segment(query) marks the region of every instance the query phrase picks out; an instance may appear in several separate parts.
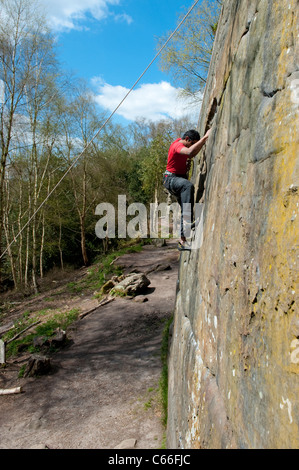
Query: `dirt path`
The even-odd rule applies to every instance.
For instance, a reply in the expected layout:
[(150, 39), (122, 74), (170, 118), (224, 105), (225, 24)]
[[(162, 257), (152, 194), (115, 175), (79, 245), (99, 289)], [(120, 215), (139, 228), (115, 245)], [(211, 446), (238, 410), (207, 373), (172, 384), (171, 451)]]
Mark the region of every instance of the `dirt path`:
[[(71, 334), (73, 344), (54, 355), (55, 372), (39, 378), (18, 378), (19, 364), (13, 364), (0, 372), (0, 388), (22, 386), (23, 394), (0, 396), (0, 448), (7, 449), (51, 448), (56, 449), (114, 449), (127, 439), (132, 439), (137, 449), (161, 449), (164, 431), (161, 421), (161, 407), (159, 403), (157, 390), (161, 372), (160, 348), (164, 321), (172, 314), (174, 307), (179, 255), (175, 247), (175, 242), (168, 242), (166, 247), (145, 246), (142, 252), (125, 255), (116, 261), (126, 268), (125, 273), (137, 269), (142, 272), (152, 269), (159, 263), (165, 266), (148, 274), (151, 283), (146, 293), (147, 302), (141, 302), (142, 298), (131, 300), (118, 298), (78, 321)], [(134, 444), (126, 444), (127, 449)], [(92, 299), (83, 299), (88, 303)]]

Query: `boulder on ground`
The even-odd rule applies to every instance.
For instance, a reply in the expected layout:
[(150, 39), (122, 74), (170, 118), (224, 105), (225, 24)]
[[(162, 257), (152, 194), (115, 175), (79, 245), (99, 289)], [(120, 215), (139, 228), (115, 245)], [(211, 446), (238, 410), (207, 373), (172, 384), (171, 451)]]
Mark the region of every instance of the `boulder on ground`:
[(115, 281), (112, 279), (110, 279), (101, 287), (100, 292), (101, 295), (107, 294), (115, 285)]

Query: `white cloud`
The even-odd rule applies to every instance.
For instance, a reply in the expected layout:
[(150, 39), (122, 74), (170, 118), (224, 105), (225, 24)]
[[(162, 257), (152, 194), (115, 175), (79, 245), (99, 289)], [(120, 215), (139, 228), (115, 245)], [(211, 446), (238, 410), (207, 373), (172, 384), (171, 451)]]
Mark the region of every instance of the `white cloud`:
[[(196, 105), (192, 104), (185, 99), (179, 98), (180, 89), (174, 88), (169, 82), (163, 81), (159, 83), (149, 84), (144, 84), (132, 91), (117, 111), (117, 114), (128, 120), (135, 120), (142, 117), (152, 121), (157, 121), (169, 118), (173, 119), (180, 118), (187, 115), (197, 119), (200, 112), (201, 102)], [(95, 78), (93, 82), (98, 88), (98, 94), (95, 95), (96, 102), (102, 107), (110, 112), (114, 111), (129, 91), (130, 90), (122, 86), (113, 86)], [(201, 93), (198, 98), (202, 98)]]
[(127, 24), (131, 24), (133, 21), (132, 17), (126, 14), (118, 14), (120, 15), (115, 15), (115, 17), (114, 17), (116, 21), (125, 22), (127, 22)]
[[(49, 20), (50, 26), (57, 31), (64, 31), (76, 29), (82, 29), (82, 22), (88, 18), (88, 15), (99, 21), (110, 15), (109, 7), (115, 5), (119, 5), (121, 0), (48, 0), (44, 6), (44, 9)], [(125, 21), (129, 24), (133, 21), (131, 17), (125, 14), (115, 15), (114, 17), (116, 21)]]

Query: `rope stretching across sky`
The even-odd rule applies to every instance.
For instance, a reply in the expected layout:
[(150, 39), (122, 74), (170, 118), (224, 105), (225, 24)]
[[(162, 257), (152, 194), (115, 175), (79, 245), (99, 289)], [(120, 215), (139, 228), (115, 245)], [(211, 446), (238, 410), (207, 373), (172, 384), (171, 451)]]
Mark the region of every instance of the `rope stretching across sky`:
[(86, 145), (80, 154), (76, 157), (72, 163), (44, 200), (29, 219), (26, 223), (16, 235), (0, 256), (0, 260), (2, 258), (24, 230), (27, 227), (54, 192), (81, 157), (91, 144), (117, 111), (142, 78), (173, 37), (190, 14), (200, 0), (196, 0), (185, 15), (176, 28), (166, 41), (146, 68), (127, 93), (118, 105), (114, 110), (109, 116), (90, 141)]

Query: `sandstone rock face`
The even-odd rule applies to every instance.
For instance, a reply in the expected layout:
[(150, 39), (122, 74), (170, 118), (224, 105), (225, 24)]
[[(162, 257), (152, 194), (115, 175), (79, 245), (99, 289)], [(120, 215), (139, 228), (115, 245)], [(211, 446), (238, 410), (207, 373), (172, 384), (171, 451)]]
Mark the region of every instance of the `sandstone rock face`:
[(206, 146), (196, 160), (192, 177), (196, 191), (196, 201), (203, 204), (202, 222), (196, 230), (195, 238), (201, 237), (200, 248), (181, 254), (180, 270), (169, 362), (169, 398), (167, 448), (299, 448), (299, 406), (298, 233), (299, 78), (298, 65), (299, 9), (297, 0), (225, 0), (222, 9), (199, 124), (200, 135), (212, 126), (212, 133)]

